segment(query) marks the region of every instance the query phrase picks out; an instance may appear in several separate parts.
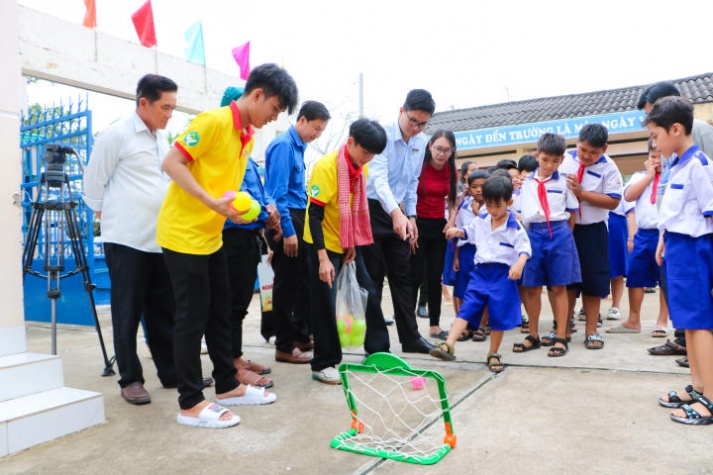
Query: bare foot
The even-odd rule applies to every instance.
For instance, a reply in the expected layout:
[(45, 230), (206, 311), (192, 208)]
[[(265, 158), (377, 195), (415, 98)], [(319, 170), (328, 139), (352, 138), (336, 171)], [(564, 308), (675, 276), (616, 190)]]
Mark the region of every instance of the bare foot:
[[(204, 400), (189, 409), (181, 409), (180, 411), (181, 415), (189, 417), (199, 417), (202, 410), (206, 407), (212, 403), (208, 400)], [(220, 420), (225, 421), (231, 421), (234, 416), (233, 412), (229, 411), (220, 416)]]

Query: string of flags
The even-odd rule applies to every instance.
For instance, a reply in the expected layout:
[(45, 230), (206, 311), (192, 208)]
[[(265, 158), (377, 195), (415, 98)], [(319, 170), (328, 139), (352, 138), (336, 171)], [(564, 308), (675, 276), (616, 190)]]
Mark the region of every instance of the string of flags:
[[(146, 2), (130, 16), (141, 45), (148, 48), (157, 46), (157, 41), (151, 0), (146, 0)], [(206, 65), (205, 50), (202, 22), (198, 21), (187, 29), (184, 34), (186, 43), (185, 52), (185, 60), (204, 66)], [(250, 41), (231, 49), (232, 55), (240, 70), (240, 78), (247, 81), (250, 71)], [(93, 29), (97, 28), (96, 0), (83, 0), (86, 10), (82, 23), (83, 26)]]

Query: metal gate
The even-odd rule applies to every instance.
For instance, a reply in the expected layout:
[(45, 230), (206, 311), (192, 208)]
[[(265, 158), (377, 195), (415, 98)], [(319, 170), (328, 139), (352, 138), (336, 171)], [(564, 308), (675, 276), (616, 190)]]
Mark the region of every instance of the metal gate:
[[(92, 282), (96, 282), (97, 271), (105, 273), (101, 245), (95, 245), (93, 212), (82, 201), (83, 181), (83, 170), (92, 149), (92, 114), (86, 98), (75, 101), (43, 108), (32, 107), (22, 112), (20, 143), (22, 154), (21, 202), (23, 211), (23, 244), (27, 237), (28, 227), (33, 210), (32, 203), (38, 199), (40, 179), (44, 166), (43, 161), (46, 145), (55, 144), (72, 148), (77, 155), (68, 154), (64, 166), (69, 183), (63, 200), (78, 202), (76, 211), (81, 239), (89, 265)], [(81, 274), (77, 274), (61, 279), (61, 296), (57, 303), (57, 322), (64, 323), (94, 326), (93, 315), (85, 289)], [(36, 321), (50, 321), (50, 304), (47, 295), (47, 280), (27, 274), (24, 280), (25, 319)], [(42, 233), (39, 237), (32, 268), (42, 273), (45, 248), (42, 241), (49, 238)], [(75, 257), (71, 255), (71, 248), (69, 244), (60, 248), (65, 249), (65, 266), (68, 271), (76, 268)], [(99, 298), (96, 303), (108, 303)], [(46, 214), (44, 219), (52, 219)], [(48, 223), (51, 228), (53, 223)]]

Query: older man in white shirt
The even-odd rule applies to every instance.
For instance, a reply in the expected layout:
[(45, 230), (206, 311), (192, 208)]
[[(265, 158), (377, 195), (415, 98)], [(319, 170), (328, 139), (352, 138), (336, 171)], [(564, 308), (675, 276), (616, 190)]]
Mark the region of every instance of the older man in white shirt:
[(137, 352), (136, 338), (140, 320), (144, 317), (146, 338), (163, 387), (176, 387), (177, 379), (173, 361), (173, 333), (174, 297), (160, 248), (156, 242), (156, 228), (157, 218), (168, 184), (168, 178), (162, 171), (161, 164), (170, 146), (164, 131), (177, 102), (177, 85), (172, 79), (149, 73), (140, 79), (137, 86), (136, 109), (131, 116), (113, 123), (96, 139), (84, 177), (84, 200), (100, 219), (102, 238), (111, 281), (111, 308), (114, 346), (120, 377), (121, 396), (130, 404), (147, 404), (152, 400), (145, 388), (142, 368)]

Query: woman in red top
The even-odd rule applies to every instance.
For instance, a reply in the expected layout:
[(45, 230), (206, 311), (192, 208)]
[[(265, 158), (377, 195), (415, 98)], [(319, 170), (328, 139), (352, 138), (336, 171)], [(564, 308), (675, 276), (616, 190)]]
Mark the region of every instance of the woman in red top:
[[(417, 191), (417, 216), (418, 240), (413, 249), (412, 268), (414, 298), (421, 283), (425, 278), (430, 324), (429, 335), (444, 340), (448, 337), (448, 332), (441, 329), (439, 324), (442, 298), (441, 285), (441, 277), (443, 272), (447, 242), (444, 231), (453, 225), (456, 208), (457, 172), (455, 166), (456, 146), (454, 133), (446, 130), (438, 130), (432, 136), (427, 146)], [(448, 205), (448, 220), (446, 220), (446, 201)]]

